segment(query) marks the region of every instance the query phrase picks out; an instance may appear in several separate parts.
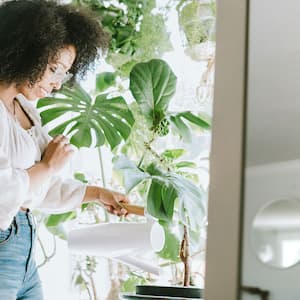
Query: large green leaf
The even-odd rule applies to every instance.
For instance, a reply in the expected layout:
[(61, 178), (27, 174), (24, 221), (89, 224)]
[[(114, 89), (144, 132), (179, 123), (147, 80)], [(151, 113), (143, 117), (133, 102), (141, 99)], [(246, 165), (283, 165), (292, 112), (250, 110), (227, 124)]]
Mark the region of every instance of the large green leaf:
[[(157, 168), (155, 165), (151, 164), (147, 169), (148, 173), (150, 173), (153, 180), (160, 183), (160, 185), (168, 188), (172, 187), (175, 191), (177, 195), (178, 201), (179, 211), (179, 215), (180, 221), (187, 225), (190, 225), (192, 230), (196, 230), (201, 224), (206, 214), (206, 200), (204, 196), (204, 192), (197, 186), (193, 183), (187, 179), (183, 177), (178, 174), (171, 172), (165, 172)], [(168, 195), (165, 193), (160, 195), (168, 200)], [(153, 198), (150, 193), (151, 199), (148, 200), (153, 202)], [(154, 206), (160, 202), (154, 202)], [(160, 209), (157, 206), (156, 209)], [(163, 191), (163, 188), (160, 189)], [(147, 200), (147, 204), (149, 203)]]
[(158, 59), (154, 59), (144, 63), (139, 63), (135, 65), (130, 74), (130, 89), (135, 99), (139, 105), (142, 113), (151, 121), (154, 128), (165, 118), (169, 103), (176, 90), (176, 83), (177, 79), (171, 69), (165, 61)]
[(152, 180), (152, 182), (148, 192), (147, 201), (147, 210), (149, 214), (159, 219), (167, 222), (171, 222), (173, 217), (174, 207), (174, 202), (177, 196), (177, 193), (173, 187), (166, 185), (162, 185), (160, 181)]
[(124, 178), (124, 185), (127, 193), (144, 180), (150, 177), (149, 174), (143, 172), (132, 162), (131, 162), (126, 156), (122, 155), (117, 157), (114, 160), (114, 168), (123, 172)]
[(204, 196), (204, 191), (193, 183), (187, 179), (177, 174), (170, 174), (168, 179), (172, 184), (174, 188), (178, 193), (179, 207), (179, 211), (181, 215), (180, 217), (183, 223), (191, 225), (191, 229), (195, 230), (201, 226), (204, 218), (206, 214), (206, 200)]
[(76, 116), (69, 119), (59, 124), (48, 133), (53, 136), (60, 134), (71, 134), (70, 142), (78, 147), (90, 147), (93, 143), (93, 131), (95, 137), (94, 146), (102, 146), (107, 141), (112, 150), (123, 140), (127, 140), (134, 122), (134, 118), (125, 101), (121, 96), (110, 98), (108, 94), (101, 94), (97, 96), (94, 103), (90, 95), (78, 84), (74, 84), (72, 87), (64, 86), (58, 93), (65, 97), (44, 98), (38, 101), (38, 108), (47, 107), (41, 113), (43, 126), (68, 112), (74, 113)]
[(181, 118), (180, 116), (171, 116), (170, 118), (170, 122), (175, 128), (178, 132), (178, 133), (185, 142), (190, 143), (192, 138), (190, 129)]
[(60, 214), (53, 214), (48, 216), (44, 221), (45, 225), (48, 227), (58, 226), (60, 224), (72, 219), (76, 218), (77, 215), (76, 212), (72, 212), (74, 211)]
[(189, 111), (179, 113), (175, 114), (170, 114), (169, 117), (169, 121), (178, 132), (182, 139), (186, 142), (191, 142), (192, 135), (191, 134), (191, 129), (189, 125), (189, 123), (191, 123), (197, 126), (202, 129), (207, 130), (211, 128), (211, 123), (210, 119), (206, 116), (202, 115), (196, 115)]
[(122, 171), (124, 176), (124, 184), (127, 192), (140, 183), (145, 180), (152, 180), (150, 187), (147, 194), (147, 210), (149, 214), (163, 221), (171, 222), (173, 218), (175, 200), (178, 199), (179, 211), (179, 218), (182, 223), (190, 225), (192, 230), (196, 230), (201, 225), (206, 213), (206, 200), (204, 196), (204, 192), (192, 182), (180, 175), (172, 172), (165, 172), (159, 169), (153, 164), (149, 165), (146, 172), (141, 171), (134, 163), (129, 160), (125, 155), (114, 158), (114, 168)]
[(161, 155), (162, 156), (173, 160), (178, 158), (183, 155), (186, 151), (185, 149), (180, 148), (178, 149), (168, 149), (164, 151)]
[(185, 111), (185, 112), (178, 113), (177, 116), (184, 118), (190, 122), (194, 124), (203, 129), (205, 129), (207, 130), (211, 128), (211, 121), (209, 117), (199, 114), (201, 115), (196, 115), (189, 111)]
[(54, 226), (48, 226), (46, 227), (49, 232), (56, 236), (60, 238), (60, 239), (67, 240), (67, 234), (64, 228), (62, 223), (58, 224), (60, 225)]
[(179, 254), (180, 252), (180, 241), (178, 237), (173, 233), (170, 230), (167, 226), (163, 226), (165, 234), (165, 241), (163, 249), (159, 252), (158, 253), (159, 256), (165, 259), (170, 260), (174, 262), (179, 262), (180, 260)]

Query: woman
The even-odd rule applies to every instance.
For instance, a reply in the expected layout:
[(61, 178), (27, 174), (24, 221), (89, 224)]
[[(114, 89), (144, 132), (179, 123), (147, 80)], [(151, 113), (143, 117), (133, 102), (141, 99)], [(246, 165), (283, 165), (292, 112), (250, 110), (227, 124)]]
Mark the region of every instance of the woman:
[(52, 139), (43, 131), (38, 113), (30, 102), (46, 96), (58, 88), (73, 75), (82, 77), (97, 57), (100, 50), (107, 46), (107, 36), (91, 13), (68, 5), (61, 5), (53, 1), (39, 0), (15, 0), (2, 3), (0, 7), (0, 191), (0, 299), (7, 300), (20, 299), (43, 300), (41, 286), (32, 252), (35, 230), (30, 210), (37, 208), (50, 213), (59, 213), (71, 210), (80, 206), (82, 202), (96, 201), (104, 205), (109, 212), (119, 215), (128, 214), (120, 205), (119, 202), (129, 202), (125, 195), (95, 186), (85, 186), (78, 181), (72, 180), (63, 181), (56, 174), (69, 160), (73, 152), (67, 138), (61, 135)]

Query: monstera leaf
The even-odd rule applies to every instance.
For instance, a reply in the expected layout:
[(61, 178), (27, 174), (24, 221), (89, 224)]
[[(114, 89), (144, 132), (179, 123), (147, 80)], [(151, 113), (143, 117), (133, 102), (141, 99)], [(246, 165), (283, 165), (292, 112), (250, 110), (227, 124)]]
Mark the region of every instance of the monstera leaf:
[(110, 98), (108, 94), (101, 94), (97, 96), (94, 102), (89, 94), (78, 84), (74, 84), (72, 87), (64, 86), (59, 92), (58, 97), (51, 97), (40, 99), (36, 107), (41, 108), (47, 107), (41, 112), (42, 122), (44, 125), (69, 112), (73, 112), (75, 116), (63, 122), (52, 129), (49, 133), (52, 137), (58, 134), (71, 134), (70, 142), (77, 147), (90, 147), (93, 143), (92, 133), (94, 132), (95, 139), (94, 146), (100, 146), (108, 142), (112, 150), (123, 140), (127, 140), (134, 122), (134, 118), (125, 101), (121, 96)]
[(166, 115), (169, 103), (176, 90), (176, 85), (177, 79), (171, 69), (165, 61), (158, 59), (154, 59), (144, 63), (139, 63), (135, 65), (130, 74), (130, 89), (132, 94), (140, 107), (141, 111), (146, 118), (152, 122), (154, 128), (156, 128)]

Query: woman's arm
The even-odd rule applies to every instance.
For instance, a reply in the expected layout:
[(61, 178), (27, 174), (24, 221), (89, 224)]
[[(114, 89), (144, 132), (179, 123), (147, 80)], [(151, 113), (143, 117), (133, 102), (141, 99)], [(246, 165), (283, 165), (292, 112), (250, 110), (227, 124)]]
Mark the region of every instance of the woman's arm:
[(130, 202), (126, 195), (107, 189), (98, 187), (96, 186), (87, 186), (85, 194), (83, 200), (83, 202), (88, 202), (95, 201), (101, 204), (106, 208), (108, 212), (118, 215), (118, 216), (123, 215), (127, 215), (127, 211), (123, 206), (122, 204), (126, 204)]

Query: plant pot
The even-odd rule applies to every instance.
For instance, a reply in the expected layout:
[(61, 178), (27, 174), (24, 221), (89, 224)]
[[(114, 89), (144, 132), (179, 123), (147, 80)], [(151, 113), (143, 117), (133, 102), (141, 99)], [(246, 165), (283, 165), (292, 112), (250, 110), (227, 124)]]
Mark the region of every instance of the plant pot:
[(198, 288), (194, 287), (170, 286), (164, 286), (142, 285), (138, 285), (136, 288), (136, 293), (122, 293), (120, 299), (137, 300), (157, 300), (159, 299), (164, 300), (168, 299), (173, 300), (190, 300), (194, 299), (194, 300), (203, 298), (203, 289)]

